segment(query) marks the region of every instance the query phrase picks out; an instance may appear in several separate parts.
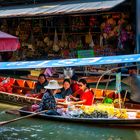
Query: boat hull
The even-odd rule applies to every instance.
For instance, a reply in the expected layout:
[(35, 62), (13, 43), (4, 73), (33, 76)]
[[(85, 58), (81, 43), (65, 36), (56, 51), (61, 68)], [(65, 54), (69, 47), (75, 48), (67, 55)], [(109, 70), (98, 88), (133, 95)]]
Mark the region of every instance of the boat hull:
[(4, 92), (0, 91), (0, 101), (6, 103), (14, 104), (19, 105), (31, 105), (37, 103), (38, 103), (42, 100), (40, 99), (29, 97), (27, 97), (23, 95), (19, 95), (17, 94)]
[[(140, 128), (140, 119), (120, 119), (104, 118), (84, 118), (72, 117), (68, 117), (53, 115), (48, 115), (44, 113), (45, 114), (40, 114), (33, 117), (36, 117), (42, 119), (44, 119), (56, 121), (74, 122), (77, 123), (84, 123), (96, 125), (108, 126), (112, 126), (119, 127), (117, 126), (129, 127), (131, 126), (132, 128), (132, 126)], [(29, 107), (24, 107), (19, 110), (21, 116), (32, 114), (34, 112), (29, 111), (32, 109)]]

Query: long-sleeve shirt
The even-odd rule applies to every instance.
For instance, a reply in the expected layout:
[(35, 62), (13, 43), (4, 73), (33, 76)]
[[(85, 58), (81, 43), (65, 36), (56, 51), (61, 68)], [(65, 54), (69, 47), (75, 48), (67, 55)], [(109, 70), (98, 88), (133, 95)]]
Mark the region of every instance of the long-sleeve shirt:
[(63, 87), (61, 90), (61, 93), (59, 93), (63, 96), (61, 97), (64, 98), (67, 96), (71, 95), (72, 94), (72, 90), (73, 89), (69, 88), (65, 90)]
[(42, 84), (41, 84), (38, 82), (36, 83), (35, 88), (33, 91), (34, 94), (38, 93), (42, 90), (40, 89), (44, 89), (44, 85), (45, 87), (48, 83), (48, 81), (46, 81)]
[(46, 110), (55, 110), (56, 108), (56, 102), (54, 97), (51, 93), (47, 92), (43, 95), (43, 97), (39, 105), (39, 111)]

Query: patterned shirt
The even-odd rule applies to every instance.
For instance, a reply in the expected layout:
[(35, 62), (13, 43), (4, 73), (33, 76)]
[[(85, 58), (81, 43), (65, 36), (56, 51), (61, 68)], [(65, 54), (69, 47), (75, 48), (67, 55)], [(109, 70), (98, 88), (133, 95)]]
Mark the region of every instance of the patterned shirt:
[(39, 105), (39, 111), (46, 110), (55, 110), (56, 108), (56, 103), (55, 99), (53, 95), (50, 94), (52, 93), (46, 92), (43, 96), (43, 97)]

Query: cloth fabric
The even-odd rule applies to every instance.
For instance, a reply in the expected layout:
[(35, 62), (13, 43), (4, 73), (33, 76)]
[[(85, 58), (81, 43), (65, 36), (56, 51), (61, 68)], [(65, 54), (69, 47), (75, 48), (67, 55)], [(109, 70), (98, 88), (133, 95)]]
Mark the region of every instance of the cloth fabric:
[(52, 95), (48, 92), (46, 92), (43, 96), (41, 101), (39, 105), (39, 111), (46, 110), (55, 110), (56, 108), (56, 102), (54, 96)]
[(35, 88), (33, 91), (34, 94), (38, 93), (42, 90), (40, 89), (44, 89), (44, 86), (47, 86), (48, 82), (48, 81), (46, 81), (42, 84), (39, 82), (36, 83)]
[(72, 95), (72, 90), (73, 89), (69, 88), (66, 90), (63, 88), (62, 88), (60, 93), (55, 94), (55, 97), (60, 99), (63, 98), (63, 99), (67, 96)]
[(85, 100), (87, 101), (83, 104), (86, 105), (92, 105), (93, 96), (94, 96), (92, 92), (93, 91), (88, 90), (84, 92), (83, 92), (80, 97), (80, 100)]
[(49, 111), (45, 112), (45, 114), (50, 115), (61, 115), (55, 110), (47, 110)]
[(44, 72), (44, 73), (46, 77), (50, 77), (53, 76), (53, 69), (51, 68), (46, 68)]
[(79, 90), (79, 88), (78, 83), (73, 83), (72, 82), (71, 87), (73, 93)]

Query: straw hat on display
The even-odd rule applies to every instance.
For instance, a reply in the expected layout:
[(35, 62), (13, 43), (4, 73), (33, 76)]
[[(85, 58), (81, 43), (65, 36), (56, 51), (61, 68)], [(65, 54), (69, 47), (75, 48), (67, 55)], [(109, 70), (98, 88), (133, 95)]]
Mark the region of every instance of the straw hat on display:
[(56, 80), (50, 80), (47, 86), (43, 87), (46, 89), (58, 89), (62, 88), (58, 83)]

